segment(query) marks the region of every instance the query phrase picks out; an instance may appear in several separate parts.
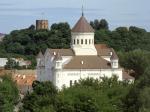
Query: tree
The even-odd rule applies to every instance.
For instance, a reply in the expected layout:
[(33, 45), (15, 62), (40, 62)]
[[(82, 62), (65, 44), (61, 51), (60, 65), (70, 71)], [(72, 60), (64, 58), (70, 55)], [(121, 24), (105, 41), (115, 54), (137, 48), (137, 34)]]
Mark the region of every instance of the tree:
[(19, 93), (16, 85), (13, 81), (10, 76), (6, 75), (0, 77), (2, 80), (0, 83), (0, 111), (3, 112), (13, 112), (15, 104), (17, 104), (19, 97)]
[(102, 20), (95, 19), (94, 21), (90, 21), (90, 25), (96, 30), (105, 29), (103, 30), (108, 30), (109, 29), (108, 22), (104, 19), (100, 19)]
[(37, 81), (33, 82), (33, 92), (26, 95), (24, 99), (23, 100), (23, 107), (22, 111), (23, 111), (27, 112), (25, 111), (40, 112), (48, 112), (48, 110), (53, 110), (52, 112), (54, 111), (54, 106), (57, 93), (57, 91), (55, 87), (53, 86), (51, 82), (40, 82)]
[(19, 43), (10, 43), (12, 44), (8, 44), (7, 49), (8, 52), (10, 53), (14, 53), (23, 54), (24, 52), (24, 47)]
[(150, 88), (150, 84), (149, 79), (150, 81), (149, 77), (150, 79), (150, 67), (148, 67), (138, 81), (136, 81), (136, 82), (132, 88), (130, 90), (128, 94), (124, 97), (122, 101), (123, 103), (123, 112), (148, 112), (150, 108), (149, 107), (150, 101), (149, 96)]
[(35, 25), (32, 25), (27, 29), (31, 30), (35, 30)]
[(6, 59), (9, 61), (6, 62), (5, 69), (19, 69), (20, 67), (19, 66), (19, 62), (17, 62), (14, 60), (10, 58)]
[(101, 19), (99, 25), (99, 29), (103, 29), (108, 30), (109, 28), (108, 23), (105, 19)]
[(139, 79), (141, 75), (142, 75), (149, 64), (150, 61), (147, 56), (147, 53), (141, 50), (135, 50), (133, 51), (132, 51), (125, 53), (119, 55), (120, 59), (120, 63), (123, 68), (124, 66), (124, 68), (129, 70), (132, 71), (130, 75), (134, 76), (136, 78), (134, 79)]
[[(67, 109), (65, 108), (69, 107), (71, 111), (66, 111), (67, 112), (101, 112), (99, 111), (108, 112), (120, 112), (122, 111), (121, 106), (121, 98), (122, 98), (127, 94), (130, 87), (130, 85), (126, 82), (119, 82), (117, 79), (117, 77), (112, 77), (114, 78), (104, 78), (95, 80), (89, 78), (80, 80), (78, 83), (69, 88), (63, 88), (65, 89), (61, 91), (58, 96), (59, 100), (59, 101), (63, 101), (63, 103), (61, 103), (61, 106), (55, 107), (60, 111), (58, 112), (62, 112), (64, 108)], [(65, 107), (63, 108), (61, 107)]]

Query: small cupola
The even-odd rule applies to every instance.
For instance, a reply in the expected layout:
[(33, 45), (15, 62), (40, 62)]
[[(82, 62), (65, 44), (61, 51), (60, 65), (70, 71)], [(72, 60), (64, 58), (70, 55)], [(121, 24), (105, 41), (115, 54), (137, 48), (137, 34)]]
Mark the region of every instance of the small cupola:
[(112, 68), (118, 68), (119, 66), (118, 57), (116, 53), (115, 53), (113, 49), (112, 50), (110, 53), (110, 57), (111, 55), (110, 59)]
[(59, 52), (55, 55), (54, 60), (54, 65), (55, 69), (62, 69), (62, 57)]

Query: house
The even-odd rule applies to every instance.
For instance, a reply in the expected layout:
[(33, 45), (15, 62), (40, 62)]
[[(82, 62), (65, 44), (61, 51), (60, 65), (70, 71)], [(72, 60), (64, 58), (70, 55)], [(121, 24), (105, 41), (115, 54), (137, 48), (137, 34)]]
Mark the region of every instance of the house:
[[(27, 68), (30, 64), (31, 66), (31, 61), (27, 60), (25, 60), (22, 58), (11, 58), (13, 61), (14, 59), (14, 61), (19, 63), (19, 66), (23, 67), (23, 66)], [(8, 61), (8, 58), (0, 58), (0, 68), (4, 68)]]
[(90, 25), (84, 16), (83, 14), (81, 17), (73, 28), (71, 32), (71, 44), (70, 49), (47, 49), (45, 53), (40, 52), (38, 56), (37, 57), (37, 80), (40, 81), (52, 81), (54, 85), (60, 89), (64, 86), (69, 87), (80, 80), (80, 79), (91, 78), (97, 79), (101, 77), (107, 77), (109, 78), (115, 75), (116, 76), (118, 77), (118, 80), (123, 81), (123, 70), (118, 63), (119, 59), (116, 53), (113, 48), (111, 48), (104, 44), (94, 44), (94, 30)]

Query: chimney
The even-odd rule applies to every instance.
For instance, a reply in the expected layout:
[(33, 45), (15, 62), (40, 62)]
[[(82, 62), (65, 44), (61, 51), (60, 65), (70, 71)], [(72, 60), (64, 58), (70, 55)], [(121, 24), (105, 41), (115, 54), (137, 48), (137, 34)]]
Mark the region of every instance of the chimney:
[(25, 77), (27, 76), (23, 75), (23, 79), (27, 78)]
[(111, 51), (110, 53), (111, 57), (113, 54)]
[(56, 53), (56, 52), (53, 53), (55, 57)]

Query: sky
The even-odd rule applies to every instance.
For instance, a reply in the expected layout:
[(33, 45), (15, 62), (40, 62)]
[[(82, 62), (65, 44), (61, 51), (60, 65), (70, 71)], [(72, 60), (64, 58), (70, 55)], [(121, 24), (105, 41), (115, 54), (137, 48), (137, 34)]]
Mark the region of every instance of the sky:
[(113, 30), (118, 27), (120, 26), (124, 26), (128, 27), (131, 26), (135, 26), (143, 28), (147, 30), (148, 31), (150, 31), (150, 0), (0, 0), (0, 32), (3, 33), (9, 33), (13, 30), (17, 30), (29, 27), (31, 24), (35, 24), (36, 19), (45, 19), (49, 20), (49, 25), (53, 24), (54, 23), (64, 22), (68, 22), (72, 28), (74, 24), (75, 24), (80, 17), (81, 15), (81, 9), (83, 3), (85, 16), (86, 17), (88, 21), (96, 19), (105, 19), (108, 21), (110, 29)]

